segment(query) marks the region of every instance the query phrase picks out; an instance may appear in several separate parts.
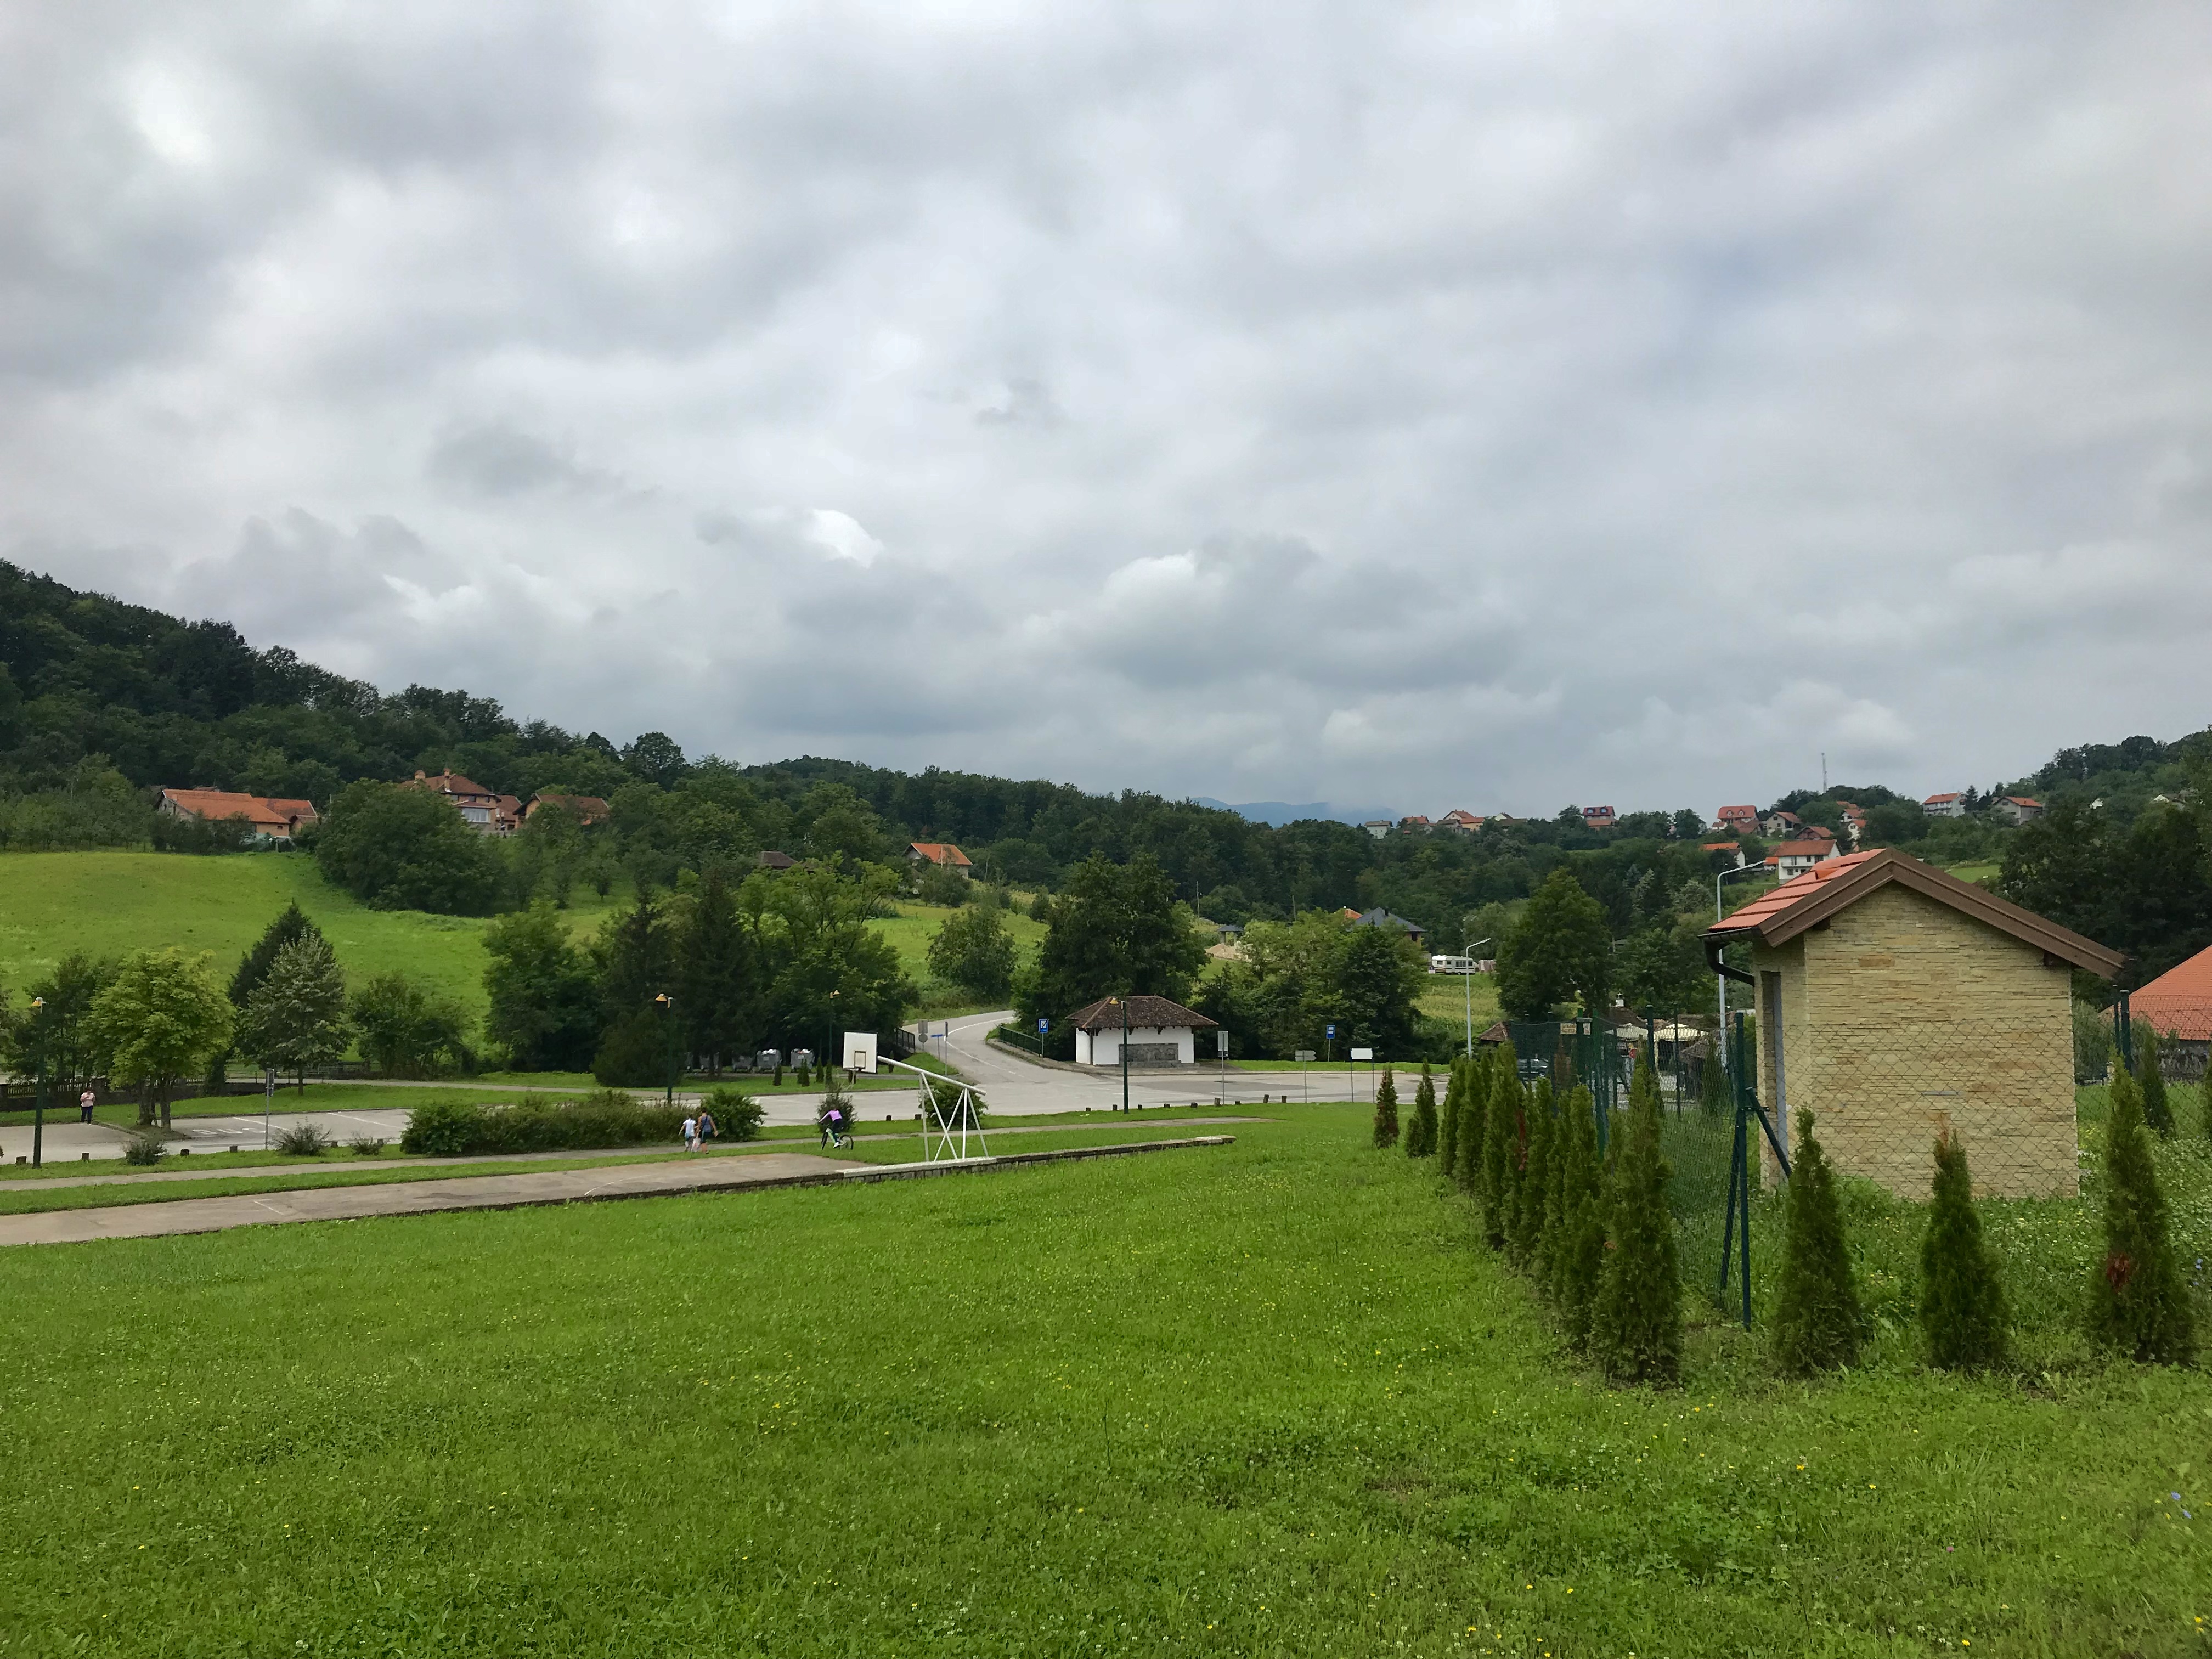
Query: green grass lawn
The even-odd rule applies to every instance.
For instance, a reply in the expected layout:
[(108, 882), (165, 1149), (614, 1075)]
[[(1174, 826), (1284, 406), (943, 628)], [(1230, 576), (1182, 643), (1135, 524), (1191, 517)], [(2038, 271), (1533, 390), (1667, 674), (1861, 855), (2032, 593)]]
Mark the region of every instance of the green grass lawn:
[[(924, 992), (921, 1012), (929, 1018), (946, 1018), (988, 1010), (991, 1005), (978, 1003), (957, 988), (934, 981), (927, 964), (927, 948), (944, 921), (956, 912), (951, 908), (927, 905), (911, 900), (896, 902), (895, 916), (878, 919), (869, 925), (892, 943), (907, 973)], [(1028, 959), (1045, 936), (1048, 929), (1018, 909), (1001, 913), (1023, 960)]]
[(1717, 1322), (1693, 1330), (1687, 1387), (1663, 1395), (1605, 1389), (1564, 1358), (1519, 1282), (1497, 1266), (1425, 1165), (1365, 1150), (1364, 1112), (1317, 1107), (1237, 1130), (1237, 1146), (921, 1182), (318, 1225), (0, 1252), (11, 1340), (0, 1349), (0, 1635), (19, 1653), (739, 1654), (1831, 1655), (2202, 1653), (2212, 1587), (2203, 1494), (2212, 1408), (2206, 1376), (2085, 1360), (2052, 1376), (1969, 1381), (1923, 1376), (1902, 1354), (1816, 1386), (1769, 1380), (1748, 1340)]

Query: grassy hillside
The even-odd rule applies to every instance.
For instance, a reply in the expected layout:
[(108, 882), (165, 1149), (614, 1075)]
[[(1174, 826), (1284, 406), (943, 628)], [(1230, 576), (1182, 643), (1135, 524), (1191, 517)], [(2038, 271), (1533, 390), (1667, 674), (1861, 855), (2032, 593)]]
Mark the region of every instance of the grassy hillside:
[[(0, 981), (19, 996), (25, 983), (73, 949), (102, 956), (171, 945), (213, 951), (225, 975), (276, 915), (293, 899), (324, 930), (353, 982), (395, 969), (434, 981), (480, 1013), (484, 1006), (483, 919), (371, 910), (323, 880), (315, 865), (303, 856), (271, 854), (198, 857), (141, 852), (92, 851), (0, 854)], [(609, 904), (586, 891), (569, 914), (580, 935), (595, 929)]]

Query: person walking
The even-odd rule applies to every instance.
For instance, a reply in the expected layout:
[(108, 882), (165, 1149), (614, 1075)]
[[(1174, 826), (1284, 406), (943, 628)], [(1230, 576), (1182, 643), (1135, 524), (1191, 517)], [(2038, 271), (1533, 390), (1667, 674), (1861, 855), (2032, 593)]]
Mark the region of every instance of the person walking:
[(699, 1115), (697, 1127), (697, 1139), (700, 1149), (703, 1150), (704, 1143), (714, 1136), (717, 1127), (709, 1109), (702, 1106)]
[(682, 1139), (687, 1151), (697, 1151), (697, 1123), (696, 1118), (688, 1116), (683, 1121), (681, 1127)]
[(95, 1092), (88, 1085), (81, 1094), (79, 1102), (81, 1123), (88, 1124), (94, 1122), (94, 1113), (95, 1103)]

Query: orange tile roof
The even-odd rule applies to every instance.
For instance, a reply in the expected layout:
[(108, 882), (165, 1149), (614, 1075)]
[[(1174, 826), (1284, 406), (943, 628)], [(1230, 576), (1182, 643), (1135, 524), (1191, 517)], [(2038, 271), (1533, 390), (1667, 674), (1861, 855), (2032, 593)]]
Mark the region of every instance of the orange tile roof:
[(210, 789), (163, 788), (163, 799), (193, 817), (215, 823), (234, 817), (242, 817), (258, 829), (289, 832), (291, 826), (297, 819), (313, 819), (317, 815), (312, 803), (305, 799), (256, 797), (241, 793)]
[(2166, 1036), (2192, 1041), (2212, 1040), (2212, 948), (2185, 960), (2134, 993), (2130, 1000), (2130, 1017), (2146, 1022)]
[(1709, 931), (1742, 931), (1751, 929), (1812, 896), (1822, 884), (1879, 854), (1870, 852), (1826, 860), (1770, 892), (1747, 902)]
[(958, 847), (949, 843), (911, 843), (911, 850), (934, 864), (953, 867), (971, 866), (971, 860)]

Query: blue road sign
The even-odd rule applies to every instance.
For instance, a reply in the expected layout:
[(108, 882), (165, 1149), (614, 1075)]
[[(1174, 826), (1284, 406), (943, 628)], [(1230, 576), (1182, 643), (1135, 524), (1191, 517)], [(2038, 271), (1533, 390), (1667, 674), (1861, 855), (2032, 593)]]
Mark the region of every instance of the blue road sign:
[(1326, 1036), (1333, 1041), (1335, 1031), (1335, 1027), (1334, 1024), (1328, 1024), (1326, 1028)]
[(1049, 1022), (1048, 1018), (1041, 1018), (1036, 1021), (1037, 1031), (1040, 1036), (1048, 1034), (1048, 1030)]

